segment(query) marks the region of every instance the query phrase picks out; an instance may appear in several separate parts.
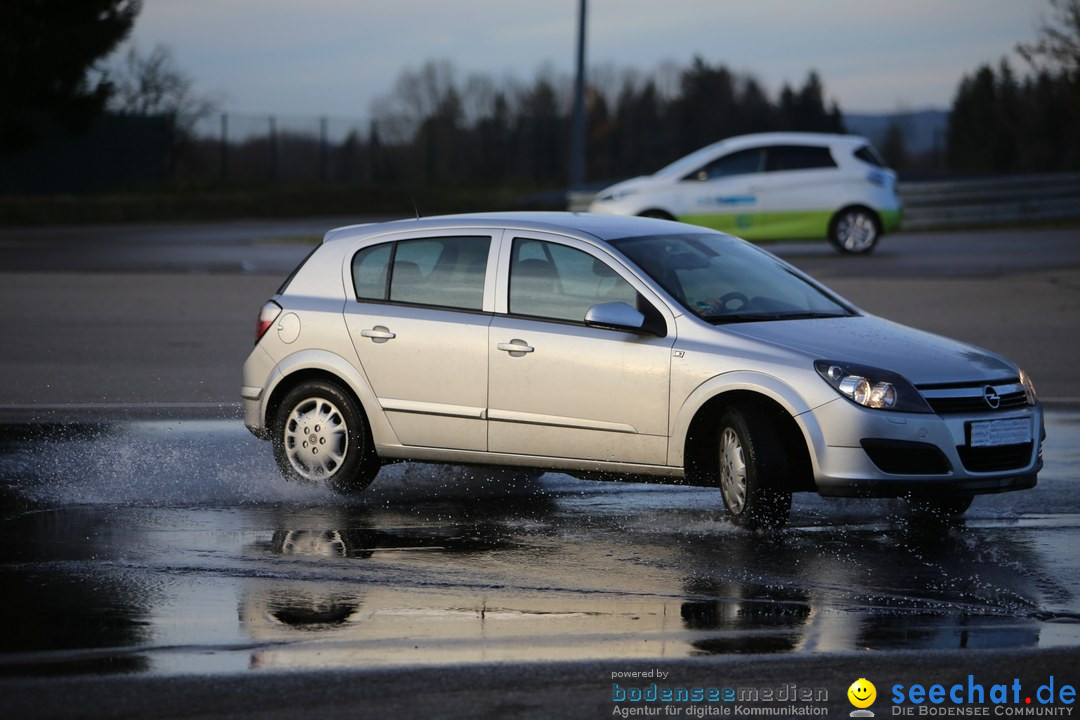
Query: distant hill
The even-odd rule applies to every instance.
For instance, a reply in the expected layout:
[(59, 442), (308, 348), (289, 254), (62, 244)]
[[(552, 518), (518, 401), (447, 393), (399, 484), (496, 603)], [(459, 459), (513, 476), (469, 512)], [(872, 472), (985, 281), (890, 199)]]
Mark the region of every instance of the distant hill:
[(895, 119), (899, 123), (904, 136), (905, 150), (910, 154), (920, 154), (933, 150), (936, 146), (940, 149), (944, 148), (949, 114), (947, 110), (928, 110), (900, 113), (876, 114), (851, 113), (843, 115), (843, 121), (849, 133), (865, 136), (880, 150), (890, 123)]

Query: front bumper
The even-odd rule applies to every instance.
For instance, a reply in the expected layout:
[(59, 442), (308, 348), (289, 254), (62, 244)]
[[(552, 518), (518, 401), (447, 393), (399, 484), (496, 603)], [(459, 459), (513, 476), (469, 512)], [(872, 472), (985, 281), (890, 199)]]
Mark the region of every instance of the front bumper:
[(883, 210), (879, 212), (882, 224), (882, 231), (887, 234), (895, 232), (901, 229), (903, 212), (900, 206), (895, 209)]
[[(839, 398), (800, 417), (811, 441), (816, 486), (820, 495), (850, 497), (898, 497), (912, 495), (984, 494), (1027, 489), (1035, 486), (1042, 463), (1042, 444), (1045, 434), (1041, 405), (990, 414), (947, 414), (892, 413), (861, 408)], [(1014, 420), (1027, 419), (1032, 423), (1032, 442), (992, 448), (973, 448), (968, 445), (969, 423), (990, 420)]]
[(831, 497), (888, 498), (915, 496), (929, 496), (940, 497), (999, 493), (1034, 488), (1037, 483), (1037, 471), (1028, 474), (995, 478), (945, 479), (891, 480), (856, 480), (834, 485), (818, 485), (819, 495)]

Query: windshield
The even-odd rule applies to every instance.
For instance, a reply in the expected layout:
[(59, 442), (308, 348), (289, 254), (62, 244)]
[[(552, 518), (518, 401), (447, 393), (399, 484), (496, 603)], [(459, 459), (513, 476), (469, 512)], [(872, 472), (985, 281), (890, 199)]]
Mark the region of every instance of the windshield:
[(633, 237), (610, 242), (632, 260), (689, 311), (711, 322), (719, 323), (851, 316), (856, 314), (854, 310), (801, 277), (774, 257), (740, 240), (720, 234), (670, 235)]
[(714, 144), (704, 147), (674, 161), (654, 173), (655, 176), (683, 176), (697, 169), (715, 157), (720, 143)]

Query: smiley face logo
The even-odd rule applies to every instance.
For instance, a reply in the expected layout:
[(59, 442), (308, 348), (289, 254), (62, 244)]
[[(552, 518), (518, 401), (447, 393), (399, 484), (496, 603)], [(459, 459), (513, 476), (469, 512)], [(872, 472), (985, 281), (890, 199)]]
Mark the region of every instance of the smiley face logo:
[(862, 709), (866, 708), (872, 705), (876, 698), (876, 688), (872, 683), (864, 678), (860, 678), (850, 686), (847, 693), (849, 700), (854, 707)]

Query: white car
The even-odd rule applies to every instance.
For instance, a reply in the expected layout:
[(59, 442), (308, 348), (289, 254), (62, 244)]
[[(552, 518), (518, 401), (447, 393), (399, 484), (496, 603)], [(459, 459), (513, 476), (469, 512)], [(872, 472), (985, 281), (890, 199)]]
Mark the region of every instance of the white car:
[(728, 138), (683, 157), (654, 174), (621, 182), (600, 192), (588, 209), (594, 213), (645, 216), (676, 220), (724, 231), (752, 240), (827, 238), (843, 253), (866, 253), (872, 250), (883, 233), (898, 229), (902, 207), (896, 191), (896, 173), (885, 167), (867, 139), (855, 136), (812, 133), (764, 133)]

